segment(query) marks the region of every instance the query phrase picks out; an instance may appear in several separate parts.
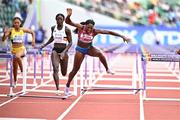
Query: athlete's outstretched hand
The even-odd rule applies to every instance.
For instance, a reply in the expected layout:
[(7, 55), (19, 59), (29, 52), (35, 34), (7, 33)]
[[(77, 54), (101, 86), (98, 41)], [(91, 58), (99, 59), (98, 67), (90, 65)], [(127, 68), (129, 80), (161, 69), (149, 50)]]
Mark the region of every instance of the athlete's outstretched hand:
[(72, 15), (72, 9), (71, 8), (67, 8), (67, 15), (70, 16)]
[(124, 37), (123, 36), (123, 41), (128, 43), (132, 40), (130, 38)]

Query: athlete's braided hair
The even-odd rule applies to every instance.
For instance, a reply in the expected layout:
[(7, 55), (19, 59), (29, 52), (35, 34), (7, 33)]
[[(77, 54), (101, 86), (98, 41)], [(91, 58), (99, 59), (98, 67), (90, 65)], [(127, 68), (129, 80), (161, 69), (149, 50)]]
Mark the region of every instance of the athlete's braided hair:
[[(95, 25), (95, 24), (94, 20), (90, 19), (89, 19), (84, 22), (80, 22), (81, 25), (85, 25), (90, 24)], [(73, 31), (76, 35), (78, 32), (78, 28), (77, 28)]]

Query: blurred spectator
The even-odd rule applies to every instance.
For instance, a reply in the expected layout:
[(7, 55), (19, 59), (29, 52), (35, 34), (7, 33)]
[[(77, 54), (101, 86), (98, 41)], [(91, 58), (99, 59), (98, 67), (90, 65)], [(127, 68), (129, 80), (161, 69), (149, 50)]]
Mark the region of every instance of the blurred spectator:
[(27, 9), (29, 4), (28, 0), (20, 0), (19, 2), (20, 12), (22, 19), (25, 20), (27, 15)]
[(173, 8), (171, 6), (168, 11), (168, 20), (170, 24), (176, 23), (176, 14)]
[(24, 22), (26, 18), (27, 14), (27, 6), (30, 5), (28, 4), (32, 2), (32, 0), (1, 0), (2, 5), (1, 3), (0, 6), (0, 27), (8, 26), (8, 27), (12, 26), (12, 19), (15, 17), (20, 17), (23, 21)]
[[(173, 25), (179, 25), (179, 22), (177, 22), (178, 16), (179, 18), (180, 16), (180, 2), (179, 5), (174, 3), (178, 3), (178, 0), (176, 1), (174, 0), (170, 2), (171, 1), (159, 0), (112, 0), (68, 0), (64, 0), (72, 4), (75, 4), (83, 7), (89, 11), (89, 10), (98, 12), (122, 21), (127, 22), (130, 24), (135, 25), (162, 25), (162, 24), (166, 26)], [(172, 6), (172, 2), (173, 3), (173, 7), (169, 7)]]
[(3, 35), (3, 28), (0, 27), (0, 41)]
[(156, 16), (157, 16), (156, 12), (154, 10), (150, 9), (149, 12), (148, 20), (149, 24), (150, 25), (151, 25), (155, 24), (156, 20)]
[(2, 4), (9, 5), (12, 1), (13, 0), (2, 0)]
[(40, 28), (35, 31), (36, 39), (35, 37), (36, 43), (43, 43), (43, 42), (45, 38), (45, 31), (42, 26), (41, 24), (39, 27)]
[(179, 27), (180, 27), (180, 16), (178, 19), (177, 17), (176, 26)]

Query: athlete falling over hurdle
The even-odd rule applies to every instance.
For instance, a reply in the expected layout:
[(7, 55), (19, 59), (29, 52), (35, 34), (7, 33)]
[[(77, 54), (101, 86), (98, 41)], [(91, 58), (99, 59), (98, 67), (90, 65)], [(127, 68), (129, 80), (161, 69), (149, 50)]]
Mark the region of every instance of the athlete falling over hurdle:
[(60, 95), (59, 86), (59, 63), (61, 67), (61, 72), (63, 76), (65, 76), (67, 72), (68, 60), (69, 57), (67, 53), (72, 44), (72, 38), (71, 31), (68, 27), (63, 24), (65, 19), (65, 16), (63, 14), (59, 13), (60, 14), (57, 14), (55, 18), (57, 23), (56, 25), (51, 27), (51, 36), (49, 40), (44, 44), (41, 47), (41, 49), (48, 45), (49, 44), (54, 41), (54, 46), (51, 54), (51, 58), (53, 69), (53, 76), (56, 87), (57, 93), (55, 94)]
[(12, 44), (11, 49), (11, 53), (16, 56), (14, 57), (13, 58), (13, 69), (14, 83), (14, 87), (16, 87), (17, 81), (18, 66), (18, 64), (21, 72), (22, 73), (23, 71), (22, 59), (26, 54), (26, 49), (23, 42), (24, 42), (24, 38), (25, 38), (24, 34), (27, 33), (31, 34), (32, 36), (32, 45), (34, 48), (35, 44), (35, 33), (30, 29), (28, 29), (21, 27), (22, 21), (19, 17), (14, 17), (13, 20), (13, 27), (6, 30), (5, 30), (3, 35), (2, 40), (3, 41), (7, 40), (7, 38), (10, 38)]
[(92, 45), (93, 39), (96, 35), (101, 34), (108, 34), (120, 37), (125, 41), (128, 42), (130, 41), (130, 39), (126, 37), (115, 32), (106, 30), (102, 30), (94, 28), (95, 23), (93, 20), (89, 19), (84, 22), (84, 25), (77, 23), (75, 23), (71, 20), (72, 10), (73, 9), (69, 8), (67, 10), (67, 15), (65, 21), (68, 24), (77, 28), (78, 34), (78, 40), (76, 48), (76, 51), (74, 59), (74, 63), (72, 71), (69, 74), (67, 83), (64, 91), (66, 96), (70, 96), (69, 90), (70, 86), (70, 84), (72, 80), (78, 71), (85, 56), (86, 55), (88, 55), (94, 57), (98, 57), (105, 68), (107, 73), (112, 74), (114, 73), (109, 69), (109, 68), (105, 57), (100, 50), (95, 47)]

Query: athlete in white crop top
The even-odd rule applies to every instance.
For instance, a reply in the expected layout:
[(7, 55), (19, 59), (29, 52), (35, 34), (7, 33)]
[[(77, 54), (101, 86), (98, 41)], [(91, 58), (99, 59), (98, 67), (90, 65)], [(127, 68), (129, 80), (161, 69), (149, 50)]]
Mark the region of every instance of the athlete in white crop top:
[(103, 55), (101, 51), (93, 46), (92, 45), (93, 38), (98, 34), (108, 34), (116, 36), (123, 38), (123, 40), (127, 42), (131, 40), (129, 39), (124, 36), (112, 31), (96, 29), (94, 28), (95, 22), (92, 20), (86, 20), (88, 21), (84, 22), (84, 25), (77, 23), (73, 23), (75, 22), (71, 21), (70, 17), (72, 14), (72, 10), (73, 9), (69, 8), (67, 10), (67, 16), (65, 20), (66, 23), (77, 28), (78, 37), (78, 41), (77, 45), (76, 50), (74, 61), (74, 65), (72, 70), (69, 75), (67, 85), (66, 83), (65, 94), (67, 95), (69, 94), (69, 90), (70, 84), (73, 78), (79, 69), (82, 62), (85, 56), (85, 54), (89, 55), (93, 57), (97, 57), (99, 58), (101, 62), (104, 66), (107, 72), (107, 73), (114, 74), (110, 70), (107, 63), (105, 56)]
[(55, 83), (57, 91), (57, 94), (59, 94), (59, 63), (61, 67), (61, 72), (63, 76), (65, 76), (67, 72), (68, 61), (68, 57), (69, 58), (67, 53), (69, 48), (71, 47), (72, 43), (72, 41), (71, 30), (63, 24), (65, 18), (63, 14), (57, 14), (55, 20), (56, 18), (57, 25), (51, 27), (51, 36), (49, 40), (44, 44), (41, 46), (41, 50), (43, 48), (52, 42), (54, 42), (54, 46), (52, 51), (51, 58), (52, 63), (53, 67), (53, 76)]
[(58, 26), (56, 25), (54, 28), (53, 33), (52, 34), (54, 39), (54, 43), (62, 43), (66, 44), (69, 42), (64, 38), (66, 38), (67, 34), (66, 36), (65, 30), (66, 26), (63, 26), (61, 30), (58, 30)]

